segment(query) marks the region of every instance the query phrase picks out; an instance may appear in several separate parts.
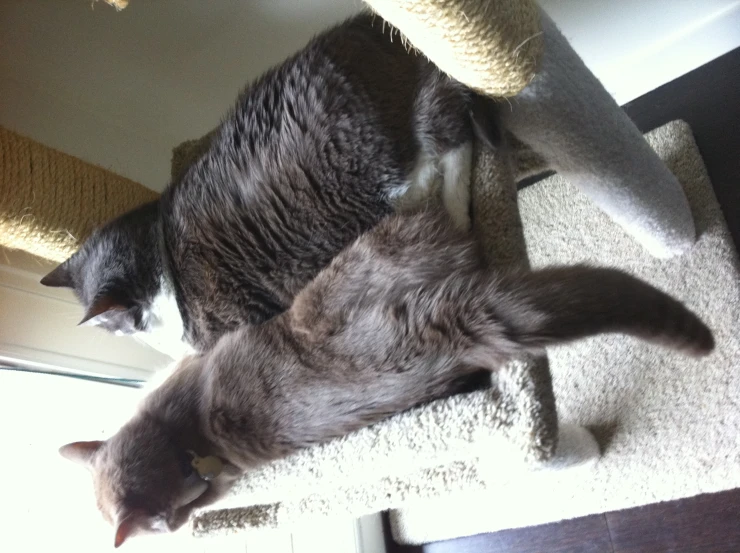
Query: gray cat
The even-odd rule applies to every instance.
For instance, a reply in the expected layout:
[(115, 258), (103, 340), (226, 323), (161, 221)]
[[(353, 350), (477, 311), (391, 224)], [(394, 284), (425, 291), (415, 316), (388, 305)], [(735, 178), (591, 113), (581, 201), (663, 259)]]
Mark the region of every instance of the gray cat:
[(138, 533), (175, 530), (186, 522), (193, 510), (219, 500), (238, 475), (258, 465), (349, 432), (416, 405), (448, 394), (456, 379), (481, 369), (494, 371), (514, 357), (552, 345), (603, 333), (624, 333), (697, 355), (707, 354), (715, 347), (711, 331), (679, 302), (646, 283), (617, 270), (579, 266), (527, 271), (496, 272), (483, 267), (472, 237), (451, 227), (448, 216), (431, 213), (390, 217), (349, 246), (300, 293), (288, 311), (259, 326), (245, 326), (223, 337), (210, 352), (185, 358), (167, 380), (145, 400), (139, 412), (118, 433), (105, 442), (78, 442), (62, 447), (62, 455), (86, 464), (93, 472), (98, 504), (104, 517), (116, 526), (115, 546)]
[(183, 339), (200, 352), (211, 347), (222, 334), (245, 324), (262, 323), (286, 309), (297, 293), (344, 247), (403, 204), (414, 204), (414, 198), (428, 198), (428, 189), (440, 178), (443, 203), (461, 228), (469, 226), (469, 183), (473, 136), (490, 145), (497, 140), (494, 104), (441, 73), (425, 57), (407, 51), (398, 38), (392, 40), (382, 19), (364, 13), (319, 35), (302, 50), (248, 87), (218, 130), (209, 150), (155, 202), (134, 210), (92, 234), (79, 251), (42, 280), (45, 285), (73, 288), (86, 311), (83, 321), (119, 334), (138, 334), (160, 349)]

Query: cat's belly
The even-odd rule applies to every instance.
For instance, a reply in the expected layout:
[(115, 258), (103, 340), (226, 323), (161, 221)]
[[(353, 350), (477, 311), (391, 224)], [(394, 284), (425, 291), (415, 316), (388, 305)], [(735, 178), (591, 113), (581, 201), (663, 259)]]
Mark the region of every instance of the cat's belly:
[(472, 143), (468, 142), (440, 155), (432, 155), (422, 152), (417, 159), (416, 164), (404, 183), (391, 189), (389, 195), (397, 211), (415, 210), (428, 204), (441, 201), (454, 222), (459, 228), (466, 230), (471, 227), (470, 212), (472, 160)]

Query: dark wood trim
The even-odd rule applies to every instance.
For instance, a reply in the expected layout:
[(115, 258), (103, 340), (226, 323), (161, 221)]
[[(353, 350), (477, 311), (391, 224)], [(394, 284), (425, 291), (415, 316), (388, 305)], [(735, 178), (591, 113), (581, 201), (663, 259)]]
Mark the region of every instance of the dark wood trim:
[[(422, 547), (400, 547), (391, 540), (388, 516), (384, 517), (388, 553), (540, 553), (740, 553), (740, 489), (730, 491), (534, 527), (500, 532), (429, 544)], [(740, 245), (740, 48), (729, 53), (625, 105), (624, 109), (642, 131), (647, 132), (675, 119), (682, 119), (690, 124), (736, 246)]]

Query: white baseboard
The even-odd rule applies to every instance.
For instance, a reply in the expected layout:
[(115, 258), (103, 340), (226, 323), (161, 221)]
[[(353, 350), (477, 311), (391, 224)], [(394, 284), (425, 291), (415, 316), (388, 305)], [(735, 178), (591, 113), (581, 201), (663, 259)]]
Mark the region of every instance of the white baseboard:
[(355, 532), (357, 537), (356, 546), (356, 553), (386, 553), (385, 541), (382, 523), (382, 516), (380, 512), (375, 514), (366, 516), (359, 519), (356, 522)]

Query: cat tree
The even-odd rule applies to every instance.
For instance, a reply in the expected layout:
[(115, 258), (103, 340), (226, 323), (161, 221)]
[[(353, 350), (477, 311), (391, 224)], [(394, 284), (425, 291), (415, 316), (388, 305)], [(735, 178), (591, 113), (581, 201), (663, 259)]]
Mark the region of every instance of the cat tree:
[[(551, 168), (557, 170), (654, 255), (665, 257), (687, 250), (695, 240), (694, 224), (682, 188), (563, 37), (549, 17), (530, 0), (368, 0), (370, 5), (396, 29), (387, 31), (406, 40), (453, 77), (483, 93), (502, 98), (502, 119), (507, 132), (504, 145), (495, 152), (479, 149), (476, 154), (472, 187), (474, 225), (490, 264), (526, 263), (526, 251), (517, 204), (516, 183), (520, 177)], [(404, 413), (362, 431), (267, 466), (245, 476), (234, 496), (219, 509), (200, 513), (193, 522), (196, 535), (207, 535), (294, 523), (308, 516), (325, 515), (357, 516), (467, 490), (485, 489), (496, 475), (484, 467), (503, 464), (512, 469), (549, 470), (581, 464), (599, 455), (591, 434), (579, 427), (558, 428), (552, 385), (545, 357), (516, 362), (497, 376), (491, 389), (453, 397)], [(93, 227), (129, 207), (153, 197), (145, 188), (4, 131), (0, 133), (0, 243), (58, 261), (66, 257)], [(173, 153), (173, 175), (178, 176), (208, 144), (209, 136), (180, 145)], [(22, 161), (31, 149), (59, 164), (49, 170)], [(97, 175), (81, 194), (73, 193), (87, 174)], [(124, 201), (109, 202), (123, 194)]]
[[(396, 28), (398, 34), (453, 77), (489, 96), (509, 99), (502, 109), (508, 142), (495, 153), (480, 149), (476, 154), (472, 187), (474, 225), (490, 264), (526, 263), (526, 250), (516, 199), (516, 181), (546, 169), (556, 169), (654, 255), (665, 258), (689, 249), (695, 240), (694, 222), (681, 186), (607, 92), (580, 59), (546, 13), (530, 1), (442, 0), (367, 0), (371, 7)], [(308, 516), (361, 515), (402, 505), (418, 504), (432, 498), (486, 488), (499, 474), (490, 467), (515, 471), (527, 464), (529, 470), (553, 470), (581, 466), (600, 455), (594, 439), (584, 428), (568, 426), (559, 430), (547, 360), (539, 357), (513, 364), (499, 374), (491, 389), (444, 400), (395, 417), (376, 426), (245, 475), (231, 501), (218, 510), (201, 513), (193, 523), (197, 536), (297, 523)], [(172, 175), (177, 176), (208, 143), (208, 136), (175, 149)]]

